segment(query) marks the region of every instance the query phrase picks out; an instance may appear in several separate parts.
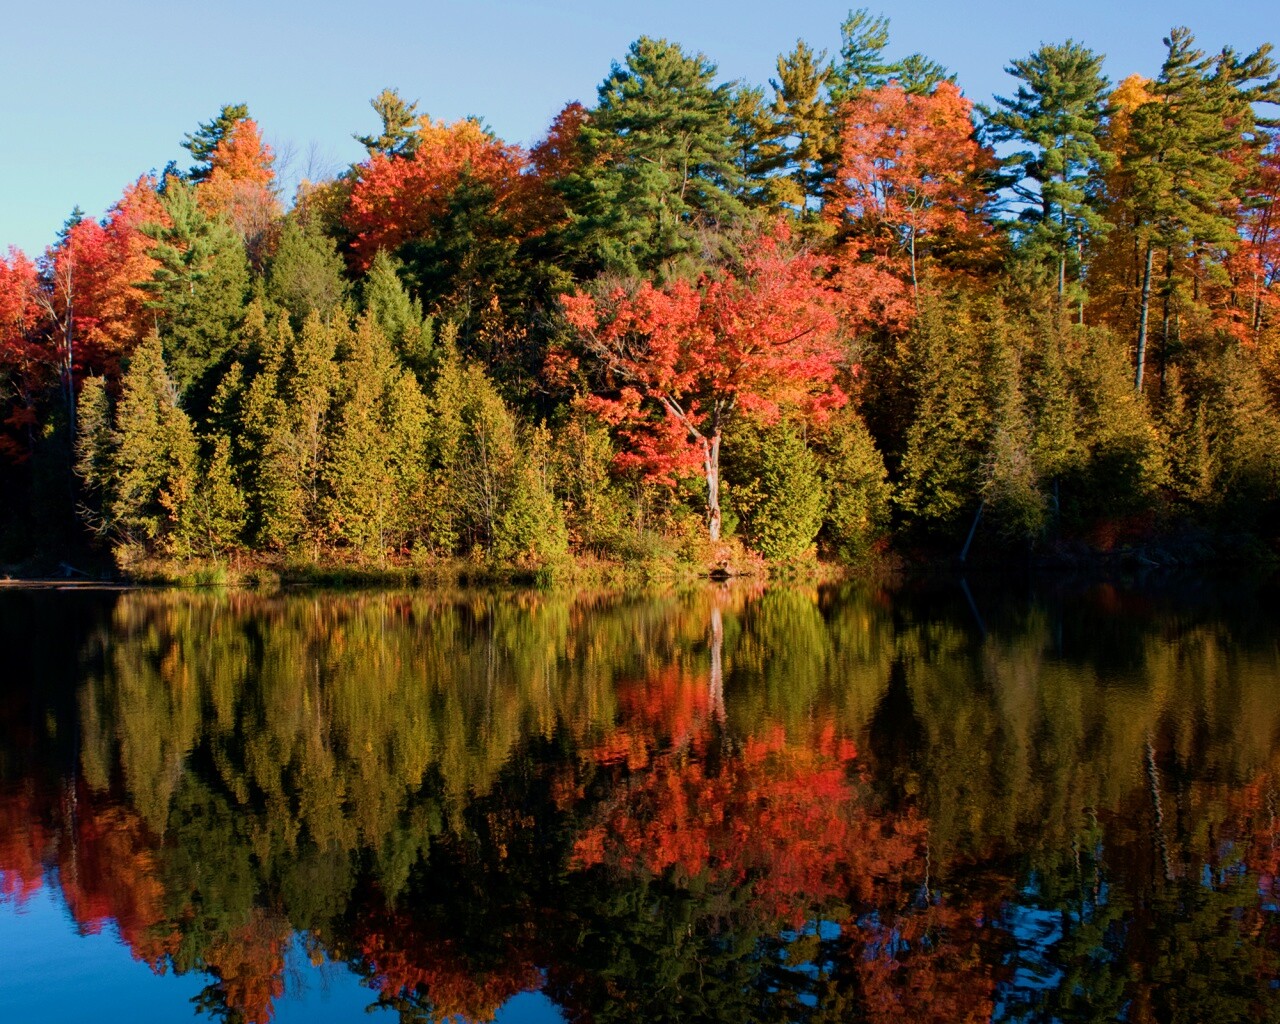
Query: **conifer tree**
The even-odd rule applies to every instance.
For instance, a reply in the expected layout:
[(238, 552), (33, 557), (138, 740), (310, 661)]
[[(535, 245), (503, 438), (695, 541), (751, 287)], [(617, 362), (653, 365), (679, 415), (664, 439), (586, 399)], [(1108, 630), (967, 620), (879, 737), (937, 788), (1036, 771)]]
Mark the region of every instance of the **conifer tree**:
[(363, 308), (373, 316), (379, 327), (392, 344), (402, 361), (424, 382), (434, 364), (435, 356), (434, 321), (424, 315), (421, 303), (410, 297), (397, 272), (396, 262), (382, 249), (375, 255), (362, 285)]
[(134, 550), (189, 555), (193, 538), (192, 498), (198, 483), (197, 447), (191, 423), (178, 405), (175, 387), (166, 370), (159, 338), (153, 333), (135, 350), (121, 384), (121, 394), (108, 428), (104, 387), (97, 383), (89, 389), (81, 424), (78, 469), (87, 486), (98, 495), (100, 505), (90, 524), (117, 541), (117, 554), (123, 559), (131, 558)]
[(562, 185), (572, 216), (566, 235), (568, 246), (586, 269), (602, 268), (630, 273), (675, 273), (699, 251), (699, 234), (741, 217), (739, 172), (734, 160), (730, 114), (731, 87), (713, 84), (717, 67), (700, 54), (691, 56), (665, 40), (642, 37), (631, 45), (624, 65), (616, 64), (599, 88), (599, 102), (581, 131), (586, 160)]
[(212, 446), (208, 459), (203, 461), (200, 481), (193, 491), (190, 501), (190, 531), (193, 544), (215, 559), (224, 552), (239, 545), (247, 520), (247, 507), (244, 493), (236, 481), (231, 460), (231, 441), (227, 436), (219, 434), (212, 437)]
[(1127, 346), (1105, 329), (1090, 330), (1079, 340), (1083, 354), (1076, 375), (1081, 420), (1080, 439), (1084, 458), (1082, 476), (1071, 496), (1076, 515), (1087, 519), (1131, 514), (1148, 507), (1152, 493), (1165, 479), (1165, 467), (1159, 439), (1146, 402), (1133, 388), (1128, 372), (1130, 364)]
[(738, 436), (734, 437), (734, 458), (726, 468), (733, 510), (738, 514), (742, 531), (749, 545), (769, 559), (796, 559), (810, 549), (822, 525), (826, 499), (817, 459), (793, 424), (781, 421), (769, 426), (740, 423)]
[(740, 184), (739, 198), (748, 206), (763, 207), (775, 206), (778, 200), (776, 186), (778, 180), (773, 173), (779, 165), (784, 150), (779, 138), (779, 127), (759, 87), (739, 85), (733, 89), (729, 105), (729, 114), (733, 132), (731, 141)]
[(827, 550), (843, 561), (853, 564), (863, 561), (888, 533), (892, 495), (884, 460), (862, 416), (849, 404), (833, 416), (818, 437), (819, 463), (827, 495), (827, 507), (822, 530), (822, 541)]
[(990, 351), (986, 361), (986, 407), (990, 410), (980, 493), (991, 518), (1006, 538), (1013, 541), (1034, 542), (1045, 526), (1046, 504), (1040, 485), (1035, 458), (1033, 427), (1020, 382), (1021, 368), (1016, 347), (1000, 328), (1004, 325), (997, 322), (990, 336)]
[(421, 119), (417, 112), (417, 102), (405, 102), (396, 89), (386, 88), (370, 101), (370, 105), (381, 120), (381, 132), (376, 136), (352, 136), (365, 147), (370, 157), (377, 155), (411, 157), (416, 147), (416, 131)]
[(1020, 82), (1014, 97), (997, 96), (995, 110), (983, 108), (991, 139), (1021, 146), (1001, 161), (1011, 178), (1029, 253), (1046, 255), (1056, 266), (1056, 285), (1060, 303), (1065, 299), (1068, 283), (1082, 276), (1081, 256), (1106, 225), (1098, 206), (1100, 198), (1099, 175), (1109, 169), (1112, 158), (1099, 141), (1108, 109), (1109, 82), (1101, 73), (1103, 57), (1070, 39), (1059, 45), (1043, 45), (1027, 58), (1013, 61), (1005, 71)]
[(182, 146), (189, 151), (196, 163), (187, 174), (188, 179), (194, 182), (204, 181), (212, 172), (212, 157), (219, 146), (233, 131), (236, 125), (250, 116), (246, 104), (229, 104), (222, 107), (218, 115), (206, 123), (201, 123), (195, 132), (185, 135)]
[(1255, 360), (1237, 345), (1229, 345), (1218, 359), (1211, 380), (1205, 418), (1214, 465), (1214, 490), (1225, 510), (1237, 519), (1250, 519), (1280, 501), (1280, 416), (1268, 398)]
[(781, 193), (784, 200), (803, 216), (823, 193), (824, 169), (836, 147), (834, 118), (823, 95), (832, 70), (824, 52), (816, 53), (799, 39), (791, 53), (777, 56), (777, 78), (770, 80), (774, 93), (772, 111), (777, 120), (779, 133), (789, 144), (784, 157), (777, 165), (785, 170), (791, 188)]
[(164, 344), (165, 356), (183, 393), (219, 363), (231, 346), (232, 333), (241, 318), (250, 279), (242, 240), (222, 219), (208, 217), (198, 205), (194, 186), (170, 178), (161, 200), (168, 223), (143, 225), (142, 231), (156, 243), (148, 252), (159, 263), (146, 285), (154, 295), (152, 304)]
[(1212, 59), (1196, 48), (1190, 31), (1176, 27), (1165, 40), (1167, 54), (1159, 76), (1150, 88), (1151, 99), (1133, 111), (1123, 169), (1130, 182), (1128, 189), (1133, 219), (1138, 228), (1142, 257), (1134, 386), (1142, 391), (1150, 327), (1150, 308), (1157, 253), (1163, 258), (1162, 277), (1161, 371), (1167, 367), (1171, 345), (1171, 316), (1177, 270), (1181, 263), (1206, 249), (1233, 250), (1239, 243), (1231, 206), (1241, 176), (1235, 153), (1254, 126), (1252, 103), (1273, 95), (1275, 68), (1266, 46), (1242, 58), (1229, 50)]
[(343, 261), (332, 239), (322, 232), (316, 220), (292, 215), (285, 218), (275, 250), (267, 268), (266, 281), (268, 296), (288, 310), (296, 325), (300, 326), (314, 309), (325, 321), (345, 307), (349, 289), (345, 279)]
[(984, 414), (978, 376), (980, 357), (976, 335), (980, 330), (972, 311), (957, 303), (928, 302), (914, 328), (901, 345), (897, 378), (913, 408), (903, 439), (894, 502), (913, 528), (954, 530), (962, 518), (978, 504), (980, 460)]
[(889, 19), (881, 15), (871, 15), (865, 7), (850, 12), (840, 27), (841, 43), (838, 57), (834, 61), (829, 72), (828, 87), (832, 103), (839, 106), (865, 91), (882, 87), (893, 76), (894, 64), (886, 59), (884, 53), (889, 43)]

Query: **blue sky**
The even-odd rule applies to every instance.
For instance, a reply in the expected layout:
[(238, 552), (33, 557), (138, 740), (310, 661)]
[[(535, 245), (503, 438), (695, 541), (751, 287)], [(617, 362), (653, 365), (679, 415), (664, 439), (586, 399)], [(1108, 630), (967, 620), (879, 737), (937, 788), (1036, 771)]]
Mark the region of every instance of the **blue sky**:
[(923, 0), (794, 0), (788, 5), (750, 0), (667, 0), (625, 3), (577, 0), (425, 0), (376, 3), (363, 12), (352, 1), (225, 0), (155, 6), (104, 0), (9, 4), (0, 33), (0, 234), (0, 250), (13, 243), (35, 256), (49, 243), (74, 205), (98, 217), (137, 175), (184, 157), (181, 138), (230, 102), (246, 102), (277, 150), (293, 153), (293, 173), (308, 165), (335, 168), (358, 159), (362, 151), (350, 136), (376, 126), (367, 99), (391, 85), (437, 118), (477, 114), (509, 142), (535, 141), (559, 107), (572, 98), (591, 104), (597, 84), (640, 34), (667, 37), (716, 61), (724, 78), (766, 84), (777, 56), (801, 37), (817, 48), (836, 49), (839, 25), (851, 6), (865, 4), (891, 18), (891, 56), (920, 51), (956, 71), (964, 91), (977, 102), (1013, 88), (1002, 67), (1043, 43), (1075, 38), (1108, 56), (1107, 71), (1115, 81), (1130, 73), (1155, 74), (1163, 55), (1161, 39), (1174, 24), (1186, 24), (1207, 51), (1229, 44), (1245, 50), (1280, 37), (1275, 0), (1218, 0), (1213, 3), (1082, 0), (1026, 5), (980, 0), (957, 3)]

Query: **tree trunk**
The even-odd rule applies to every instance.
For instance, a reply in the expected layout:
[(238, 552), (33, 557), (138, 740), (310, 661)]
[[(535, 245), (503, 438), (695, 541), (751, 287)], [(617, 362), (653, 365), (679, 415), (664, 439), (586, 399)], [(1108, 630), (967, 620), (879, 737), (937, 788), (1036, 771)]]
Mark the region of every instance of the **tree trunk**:
[(919, 311), (919, 304), (915, 236), (916, 233), (913, 225), (910, 235), (910, 257), (911, 275), (913, 294), (913, 303), (916, 310)]
[(704, 457), (704, 468), (707, 485), (707, 512), (709, 532), (711, 541), (718, 541), (720, 537), (722, 516), (719, 501), (719, 456), (721, 436), (718, 430), (709, 438), (702, 436), (701, 441)]
[(1137, 353), (1135, 379), (1135, 389), (1141, 393), (1143, 388), (1144, 369), (1147, 341), (1153, 255), (1153, 246), (1149, 242), (1146, 249), (1145, 265), (1142, 280)]
[(1165, 278), (1163, 288), (1162, 327), (1159, 374), (1159, 387), (1161, 396), (1163, 396), (1166, 381), (1170, 342), (1172, 283), (1174, 267), (1172, 251), (1167, 249), (1166, 259)]

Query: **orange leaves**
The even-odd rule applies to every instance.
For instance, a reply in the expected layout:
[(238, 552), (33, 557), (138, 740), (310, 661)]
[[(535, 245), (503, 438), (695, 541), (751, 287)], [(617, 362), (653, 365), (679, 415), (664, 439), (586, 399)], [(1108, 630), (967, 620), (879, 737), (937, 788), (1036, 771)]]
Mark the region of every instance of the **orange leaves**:
[(913, 290), (919, 279), (919, 264), (926, 254), (938, 255), (943, 248), (973, 249), (987, 232), (980, 214), (986, 198), (980, 186), (981, 176), (994, 167), (994, 156), (976, 141), (971, 117), (972, 105), (951, 82), (943, 81), (928, 95), (908, 93), (895, 83), (863, 93), (843, 107), (839, 168), (824, 211), (842, 235), (837, 254), (838, 280), (855, 323), (904, 328), (914, 314)]
[(716, 277), (705, 276), (696, 284), (679, 280), (659, 287), (644, 281), (631, 294), (619, 287), (600, 299), (579, 292), (562, 299), (566, 318), (602, 369), (609, 394), (595, 399), (597, 410), (612, 422), (629, 424), (629, 458), (643, 465), (651, 479), (666, 479), (675, 467), (696, 464), (688, 441), (718, 436), (724, 420), (735, 408), (758, 418), (774, 418), (784, 407), (810, 412), (843, 400), (835, 381), (841, 354), (832, 294), (822, 278), (826, 262), (810, 252), (791, 252), (788, 229), (783, 225), (754, 241), (738, 272)]
[(211, 214), (222, 213), (245, 239), (259, 237), (281, 213), (279, 203), (272, 189), (274, 154), (263, 141), (257, 123), (250, 117), (236, 122), (210, 154), (208, 174), (199, 185), (198, 198), (202, 209)]
[(515, 211), (521, 208), (525, 186), (522, 175), (527, 160), (522, 150), (496, 139), (473, 120), (464, 120), (449, 124), (423, 120), (417, 134), (417, 145), (412, 157), (393, 157), (377, 153), (360, 167), (345, 215), (346, 225), (354, 236), (351, 246), (358, 269), (366, 270), (379, 248), (392, 252), (408, 240), (433, 236), (438, 231), (458, 188), (468, 179), (488, 188), (493, 210)]

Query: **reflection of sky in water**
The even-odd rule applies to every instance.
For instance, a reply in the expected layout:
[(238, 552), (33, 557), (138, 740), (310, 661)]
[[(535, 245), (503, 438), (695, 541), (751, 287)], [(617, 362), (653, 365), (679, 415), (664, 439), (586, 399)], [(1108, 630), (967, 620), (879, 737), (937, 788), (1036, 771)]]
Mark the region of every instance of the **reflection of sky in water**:
[[(147, 965), (132, 958), (112, 924), (95, 934), (77, 934), (78, 929), (54, 885), (45, 884), (19, 907), (11, 898), (0, 899), (0, 1021), (10, 1024), (110, 1021), (156, 1022), (204, 1019), (196, 1017), (191, 1001), (212, 979), (202, 973), (156, 975)], [(367, 1014), (375, 994), (344, 966), (328, 962), (311, 966), (300, 939), (295, 938), (285, 969), (286, 995), (275, 1002), (274, 1024), (392, 1019), (395, 1013)], [(509, 1000), (496, 1014), (495, 1024), (558, 1024), (564, 1018), (542, 993), (522, 993)]]

